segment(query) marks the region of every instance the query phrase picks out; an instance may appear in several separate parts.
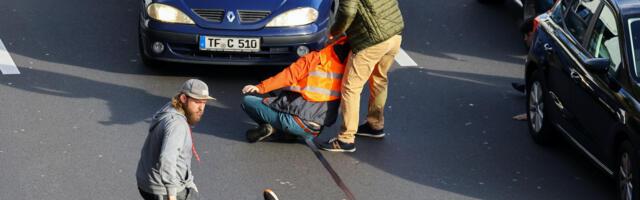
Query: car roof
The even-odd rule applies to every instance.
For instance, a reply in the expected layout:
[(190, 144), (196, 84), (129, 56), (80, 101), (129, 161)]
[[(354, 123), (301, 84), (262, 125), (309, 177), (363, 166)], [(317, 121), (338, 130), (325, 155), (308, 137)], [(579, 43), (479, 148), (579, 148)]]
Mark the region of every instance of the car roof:
[(623, 18), (624, 17), (631, 15), (640, 14), (640, 0), (608, 0), (612, 3), (617, 7), (621, 14)]

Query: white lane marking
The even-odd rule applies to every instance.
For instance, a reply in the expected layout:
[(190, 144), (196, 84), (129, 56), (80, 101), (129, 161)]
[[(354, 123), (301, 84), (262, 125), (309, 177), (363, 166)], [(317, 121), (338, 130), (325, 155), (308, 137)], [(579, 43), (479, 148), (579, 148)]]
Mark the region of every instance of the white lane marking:
[(401, 47), (399, 50), (399, 54), (395, 57), (395, 61), (401, 66), (418, 66), (418, 64), (413, 60), (410, 57)]
[(521, 0), (515, 0), (516, 3), (521, 7), (523, 7), (523, 4)]
[(1, 71), (3, 75), (14, 74), (20, 74), (19, 70), (15, 64), (6, 48), (2, 42), (2, 40), (0, 40), (0, 71)]

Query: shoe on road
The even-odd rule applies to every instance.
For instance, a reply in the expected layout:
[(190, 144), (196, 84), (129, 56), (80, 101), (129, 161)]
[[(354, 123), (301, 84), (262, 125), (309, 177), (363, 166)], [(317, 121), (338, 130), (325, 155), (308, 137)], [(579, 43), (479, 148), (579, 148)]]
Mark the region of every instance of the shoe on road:
[(354, 143), (345, 143), (341, 141), (339, 141), (336, 137), (332, 138), (327, 142), (317, 144), (319, 148), (326, 151), (335, 152), (355, 152), (356, 148)]
[(261, 124), (258, 128), (254, 129), (251, 129), (246, 132), (246, 136), (247, 140), (249, 143), (253, 143), (259, 141), (260, 141), (269, 136), (275, 132), (275, 129), (269, 124)]
[(364, 123), (358, 127), (358, 129), (356, 133), (357, 136), (363, 136), (375, 138), (382, 138), (385, 136), (384, 129), (376, 130), (372, 128), (371, 127), (368, 123)]

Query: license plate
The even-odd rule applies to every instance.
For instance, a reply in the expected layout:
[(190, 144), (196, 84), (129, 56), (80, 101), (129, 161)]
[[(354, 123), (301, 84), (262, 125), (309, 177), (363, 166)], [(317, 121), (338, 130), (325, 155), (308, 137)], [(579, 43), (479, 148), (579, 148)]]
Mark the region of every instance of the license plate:
[(260, 38), (247, 38), (227, 37), (205, 36), (200, 36), (199, 46), (200, 50), (215, 51), (229, 51), (252, 52), (256, 52), (260, 50)]

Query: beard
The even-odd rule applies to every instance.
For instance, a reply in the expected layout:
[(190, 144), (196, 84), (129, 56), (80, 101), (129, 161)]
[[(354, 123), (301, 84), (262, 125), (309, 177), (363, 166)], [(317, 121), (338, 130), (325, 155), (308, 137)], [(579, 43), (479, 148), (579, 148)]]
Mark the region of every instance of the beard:
[(199, 114), (196, 112), (192, 112), (188, 109), (186, 105), (183, 105), (183, 109), (185, 113), (186, 118), (189, 125), (193, 126), (201, 120), (201, 117), (203, 113)]

